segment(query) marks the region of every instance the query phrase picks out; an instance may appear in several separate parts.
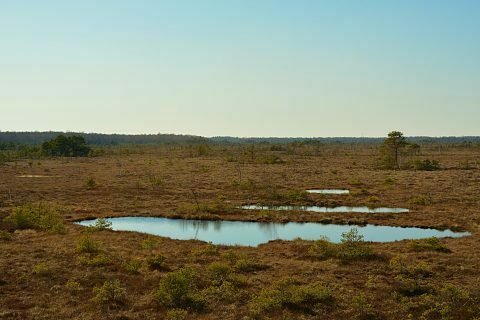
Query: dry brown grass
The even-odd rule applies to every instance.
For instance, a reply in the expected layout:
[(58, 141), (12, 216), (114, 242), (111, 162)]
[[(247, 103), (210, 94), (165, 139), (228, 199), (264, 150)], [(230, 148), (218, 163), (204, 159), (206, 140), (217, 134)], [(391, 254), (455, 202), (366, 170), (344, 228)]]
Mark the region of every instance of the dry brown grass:
[[(11, 239), (0, 240), (0, 319), (158, 319), (167, 316), (168, 309), (155, 302), (154, 293), (165, 274), (185, 267), (194, 269), (198, 275), (206, 277), (209, 264), (218, 261), (229, 264), (232, 252), (264, 267), (243, 273), (237, 272), (245, 283), (236, 290), (236, 300), (228, 303), (214, 299), (207, 300), (207, 309), (201, 313), (189, 312), (188, 319), (239, 319), (253, 315), (249, 308), (262, 290), (269, 290), (280, 280), (294, 277), (300, 284), (323, 283), (329, 287), (333, 296), (331, 306), (320, 305), (307, 311), (288, 305), (260, 316), (275, 319), (283, 317), (294, 319), (342, 319), (368, 317), (382, 319), (407, 318), (411, 312), (416, 320), (435, 302), (455, 309), (452, 319), (474, 319), (467, 309), (479, 297), (480, 233), (480, 169), (465, 170), (461, 165), (465, 160), (476, 161), (480, 160), (480, 150), (474, 148), (430, 147), (423, 151), (423, 157), (439, 160), (444, 170), (431, 172), (411, 171), (382, 171), (374, 168), (377, 151), (375, 146), (350, 146), (332, 145), (319, 148), (297, 147), (294, 154), (288, 151), (255, 150), (255, 156), (236, 147), (215, 146), (201, 156), (192, 149), (177, 147), (137, 147), (129, 154), (122, 148), (114, 149), (105, 156), (90, 158), (41, 160), (41, 165), (30, 166), (27, 160), (0, 167), (0, 218), (6, 217), (16, 206), (42, 201), (52, 202), (70, 209), (63, 214), (67, 224), (67, 234), (53, 234), (39, 230), (16, 231)], [(69, 222), (89, 217), (126, 215), (265, 221), (321, 221), (371, 223), (386, 225), (431, 227), (463, 229), (474, 233), (471, 237), (441, 240), (451, 253), (412, 249), (408, 241), (386, 244), (372, 244), (373, 251), (384, 258), (345, 264), (335, 259), (313, 260), (306, 256), (311, 241), (274, 241), (256, 248), (219, 246), (213, 250), (206, 244), (196, 241), (181, 241), (152, 237), (138, 233), (99, 231), (89, 235), (101, 245), (98, 253), (89, 254), (88, 260), (103, 255), (109, 257), (109, 264), (83, 264), (75, 244), (84, 236), (82, 228)], [(329, 205), (364, 205), (375, 196), (376, 205), (412, 208), (408, 214), (354, 214), (239, 211), (231, 208), (241, 204), (266, 202)], [(399, 278), (399, 272), (390, 268), (389, 259), (404, 254), (411, 269), (420, 263), (427, 264), (431, 274), (420, 279), (422, 286), (428, 288), (426, 296), (403, 297), (396, 289), (412, 279)], [(121, 304), (106, 308), (94, 302), (94, 288), (117, 279), (127, 295)], [(288, 197), (303, 189), (316, 188), (349, 188), (353, 192), (346, 196), (308, 195), (306, 199)], [(149, 268), (147, 261), (156, 256), (162, 256), (162, 269)], [(460, 290), (457, 300), (449, 298), (452, 291), (443, 287), (449, 282)], [(48, 276), (37, 276), (34, 271), (37, 265), (48, 266)], [(131, 272), (125, 267), (132, 261), (143, 261), (138, 270)], [(55, 176), (49, 179), (17, 178), (22, 174)], [(425, 314), (426, 319), (442, 319), (439, 312), (434, 310)], [(278, 156), (283, 162), (269, 164), (263, 159)], [(207, 290), (211, 284), (200, 281), (197, 290)], [(94, 179), (96, 188), (87, 188), (85, 183), (90, 178)], [(461, 300), (465, 291), (469, 293), (468, 301)], [(0, 229), (7, 230), (8, 226), (1, 222)], [(411, 201), (424, 197), (428, 202)], [(196, 198), (202, 211), (197, 213)]]

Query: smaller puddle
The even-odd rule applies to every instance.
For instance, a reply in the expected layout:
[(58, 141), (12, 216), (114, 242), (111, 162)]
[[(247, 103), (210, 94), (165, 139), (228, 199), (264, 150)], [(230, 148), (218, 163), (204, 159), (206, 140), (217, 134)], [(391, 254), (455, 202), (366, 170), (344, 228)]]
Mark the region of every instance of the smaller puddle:
[(385, 213), (405, 213), (409, 212), (409, 209), (403, 208), (389, 208), (385, 207), (371, 208), (365, 206), (361, 207), (342, 206), (334, 207), (307, 206), (269, 206), (249, 205), (245, 205), (240, 207), (241, 209), (252, 210), (262, 210), (285, 211), (304, 211), (324, 213)]
[(23, 178), (51, 178), (58, 177), (60, 176), (56, 176), (40, 175), (20, 175), (16, 177)]
[(350, 192), (349, 190), (339, 189), (310, 189), (306, 190), (307, 193), (318, 194), (330, 194), (334, 195), (349, 194)]

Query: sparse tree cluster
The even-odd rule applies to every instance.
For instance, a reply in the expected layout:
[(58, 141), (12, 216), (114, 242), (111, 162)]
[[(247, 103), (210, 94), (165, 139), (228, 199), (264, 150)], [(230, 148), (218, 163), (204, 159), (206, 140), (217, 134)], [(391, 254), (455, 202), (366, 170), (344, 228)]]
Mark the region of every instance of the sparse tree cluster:
[(54, 139), (44, 142), (41, 146), (41, 150), (43, 155), (50, 156), (56, 156), (79, 157), (86, 156), (90, 153), (91, 149), (87, 144), (84, 138), (80, 136), (69, 136), (59, 135)]

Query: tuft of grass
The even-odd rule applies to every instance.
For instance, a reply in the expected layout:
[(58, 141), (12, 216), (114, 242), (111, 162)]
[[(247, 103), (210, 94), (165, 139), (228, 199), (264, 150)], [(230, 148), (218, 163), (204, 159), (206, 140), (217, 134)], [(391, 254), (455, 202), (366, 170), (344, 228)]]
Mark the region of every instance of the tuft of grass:
[(410, 205), (415, 206), (423, 206), (430, 205), (432, 202), (430, 197), (428, 196), (418, 195), (420, 196), (415, 196), (410, 199), (409, 201)]
[(7, 241), (12, 239), (12, 234), (9, 232), (2, 230), (0, 230), (0, 240), (7, 240)]
[(175, 308), (168, 311), (167, 310), (166, 316), (166, 320), (186, 320), (188, 315), (188, 311), (187, 310)]
[(65, 285), (65, 287), (70, 293), (75, 294), (80, 291), (81, 291), (81, 287), (80, 283), (75, 280), (71, 279), (69, 279)]
[(85, 186), (88, 190), (92, 190), (96, 188), (97, 186), (96, 179), (95, 181), (94, 177), (89, 177), (85, 182)]
[(33, 274), (39, 276), (49, 276), (51, 273), (51, 271), (49, 267), (46, 263), (42, 262), (37, 264), (36, 264), (33, 269)]

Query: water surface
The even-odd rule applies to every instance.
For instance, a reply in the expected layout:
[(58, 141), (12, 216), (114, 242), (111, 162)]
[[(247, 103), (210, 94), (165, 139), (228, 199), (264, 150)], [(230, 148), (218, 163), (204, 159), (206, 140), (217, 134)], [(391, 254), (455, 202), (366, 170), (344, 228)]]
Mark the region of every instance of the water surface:
[(349, 190), (341, 189), (307, 189), (306, 191), (307, 193), (318, 194), (329, 194), (338, 195), (345, 194), (349, 194), (350, 192)]
[[(406, 239), (418, 239), (430, 237), (460, 237), (470, 235), (466, 232), (459, 233), (448, 230), (443, 231), (434, 229), (410, 228), (368, 225), (364, 226), (325, 224), (311, 222), (305, 223), (290, 222), (285, 224), (281, 223), (248, 222), (236, 221), (212, 221), (176, 219), (149, 217), (122, 217), (106, 219), (112, 224), (112, 230), (133, 231), (182, 240), (196, 239), (217, 244), (232, 245), (255, 246), (275, 239), (292, 240), (296, 238), (301, 238), (307, 240), (315, 240), (325, 236), (333, 242), (340, 242), (342, 233), (347, 232), (354, 227), (365, 237), (365, 241), (388, 242)], [(96, 220), (86, 220), (77, 223), (84, 226), (89, 226), (95, 224)]]
[(245, 205), (240, 207), (241, 209), (252, 210), (267, 210), (280, 211), (284, 210), (293, 211), (305, 211), (325, 213), (405, 213), (410, 211), (405, 208), (393, 208), (383, 207), (371, 208), (364, 206), (355, 207), (349, 206), (328, 207), (314, 206), (293, 206), (289, 205), (283, 206), (272, 206), (250, 205)]
[(51, 178), (58, 177), (60, 176), (56, 176), (42, 175), (20, 175), (16, 177), (23, 178)]

